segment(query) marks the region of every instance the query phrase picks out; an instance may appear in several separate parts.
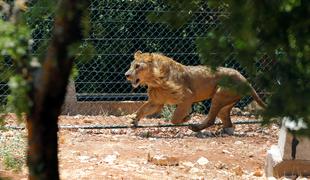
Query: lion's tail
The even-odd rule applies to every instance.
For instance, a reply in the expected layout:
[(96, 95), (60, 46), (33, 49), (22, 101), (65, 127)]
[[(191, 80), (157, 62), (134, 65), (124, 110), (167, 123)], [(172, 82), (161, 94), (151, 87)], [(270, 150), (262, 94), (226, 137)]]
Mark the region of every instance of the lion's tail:
[(263, 101), (258, 95), (254, 88), (251, 86), (250, 85), (251, 89), (251, 95), (258, 104), (265, 109), (267, 108), (267, 105)]

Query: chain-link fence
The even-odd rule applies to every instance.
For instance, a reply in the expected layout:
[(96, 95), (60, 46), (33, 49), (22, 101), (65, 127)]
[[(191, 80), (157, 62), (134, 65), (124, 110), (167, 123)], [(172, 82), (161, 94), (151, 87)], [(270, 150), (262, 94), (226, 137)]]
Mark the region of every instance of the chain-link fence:
[[(126, 81), (124, 74), (129, 67), (130, 63), (133, 59), (133, 53), (138, 50), (145, 52), (160, 52), (186, 65), (197, 65), (201, 63), (196, 48), (196, 38), (207, 36), (206, 33), (216, 28), (226, 29), (221, 24), (218, 16), (228, 12), (223, 9), (212, 9), (207, 6), (207, 1), (201, 4), (199, 10), (193, 12), (193, 16), (190, 21), (180, 28), (175, 29), (164, 23), (154, 22), (149, 21), (149, 14), (152, 13), (156, 15), (169, 11), (169, 7), (161, 1), (153, 0), (93, 0), (89, 8), (90, 12), (91, 28), (89, 36), (82, 42), (85, 46), (90, 45), (95, 49), (94, 53), (85, 58), (76, 60), (74, 82), (75, 93), (73, 98), (80, 102), (85, 102), (93, 105), (92, 108), (96, 108), (96, 103), (104, 101), (114, 102), (125, 101), (142, 101), (147, 100), (146, 89), (142, 88), (132, 89), (131, 84)], [(53, 13), (37, 19), (28, 19), (29, 24), (32, 29), (32, 35), (34, 39), (33, 53), (38, 54), (42, 49), (46, 48), (45, 43), (49, 38), (53, 22)], [(246, 72), (234, 58), (233, 52), (227, 56), (226, 63), (222, 66), (232, 67), (238, 70), (246, 76)], [(0, 81), (0, 91), (1, 103), (5, 102), (5, 98), (8, 94), (7, 77)], [(207, 101), (193, 106), (193, 110), (206, 113), (209, 107), (209, 101)], [(241, 100), (237, 106), (242, 107), (246, 106), (251, 100), (250, 96)], [(251, 82), (259, 93), (260, 88), (256, 86), (255, 82)], [(0, 76), (5, 76), (0, 73)]]

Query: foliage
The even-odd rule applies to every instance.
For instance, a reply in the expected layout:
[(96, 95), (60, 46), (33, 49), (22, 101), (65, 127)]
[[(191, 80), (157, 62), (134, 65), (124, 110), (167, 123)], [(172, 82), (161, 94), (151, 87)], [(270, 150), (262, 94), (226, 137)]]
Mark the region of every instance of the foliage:
[(0, 40), (0, 45), (1, 53), (0, 60), (3, 61), (5, 56), (9, 56), (14, 59), (20, 59), (27, 54), (28, 45), (32, 42), (28, 41), (30, 40), (30, 35), (29, 30), (26, 26), (22, 25), (17, 25), (11, 22), (5, 21), (4, 21), (0, 19), (0, 35), (1, 33)]
[[(10, 95), (8, 97), (8, 111), (15, 112), (20, 119), (23, 112), (27, 112), (31, 104), (30, 100), (27, 97), (27, 93), (29, 89), (25, 79), (28, 74), (28, 68), (34, 65), (35, 59), (29, 60), (30, 58), (29, 54), (31, 46), (33, 42), (30, 33), (30, 29), (21, 21), (16, 22), (16, 19), (19, 18), (16, 13), (14, 16), (15, 21), (11, 20), (12, 19), (6, 20), (0, 19), (0, 46), (1, 52), (0, 59), (0, 63), (2, 66), (1, 70), (3, 70), (4, 74), (7, 74), (7, 78), (9, 78)], [(12, 73), (12, 69), (5, 67), (7, 63), (11, 63), (14, 68), (16, 73)], [(1, 80), (6, 80), (5, 78)]]
[(27, 84), (26, 80), (21, 77), (23, 76), (17, 75), (11, 77), (9, 83), (8, 82), (11, 91), (9, 96), (7, 98), (7, 104), (8, 108), (7, 111), (10, 112), (15, 113), (20, 121), (22, 117), (23, 112), (24, 113), (28, 113), (29, 109), (29, 108), (32, 104), (27, 94), (30, 88), (29, 89), (29, 84)]
[(167, 23), (167, 24), (172, 26), (173, 27), (180, 27), (185, 24), (184, 23), (185, 21), (189, 21), (192, 15), (193, 11), (195, 11), (199, 6), (198, 1), (178, 0), (180, 1), (174, 0), (170, 0), (166, 1), (167, 6), (171, 9), (167, 12), (160, 12), (160, 14), (154, 12), (150, 13), (148, 17), (150, 21), (155, 21), (163, 23)]
[[(268, 97), (268, 108), (264, 113), (265, 124), (269, 122), (271, 118), (278, 117), (285, 118), (297, 123), (301, 120), (305, 125), (296, 132), (310, 136), (310, 85), (309, 81), (310, 77), (310, 36), (309, 32), (310, 26), (310, 1), (306, 0), (285, 0), (267, 1), (269, 0), (256, 1), (222, 0), (224, 1), (210, 0), (208, 2), (210, 7), (224, 10), (220, 17), (222, 24), (226, 29), (224, 30), (217, 29), (206, 34), (206, 38), (197, 40), (197, 47), (202, 61), (210, 65), (215, 68), (220, 65), (225, 61), (225, 56), (233, 51), (238, 62), (247, 69), (251, 77), (259, 76), (259, 81), (272, 95)], [(268, 55), (267, 60), (269, 64), (274, 65), (273, 69), (269, 71), (262, 69), (258, 69), (254, 64), (261, 63), (266, 63), (266, 57), (262, 55)], [(192, 7), (183, 6), (182, 12), (192, 13)], [(202, 2), (203, 1), (190, 0), (189, 4)], [(166, 22), (171, 23), (169, 18), (166, 18)], [(175, 2), (174, 6), (179, 7)], [(187, 17), (182, 20), (187, 21)], [(165, 18), (165, 14), (161, 17)]]

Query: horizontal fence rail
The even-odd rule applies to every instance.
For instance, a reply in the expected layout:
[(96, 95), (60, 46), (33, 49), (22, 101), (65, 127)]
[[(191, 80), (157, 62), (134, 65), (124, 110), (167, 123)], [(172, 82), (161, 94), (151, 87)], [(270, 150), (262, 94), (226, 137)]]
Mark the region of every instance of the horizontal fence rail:
[[(187, 124), (157, 124), (139, 125), (134, 127), (129, 125), (60, 125), (59, 128), (62, 129), (119, 129), (138, 128), (155, 128), (164, 127), (162, 128), (171, 127), (185, 127), (193, 125), (196, 125), (194, 124), (189, 124), (185, 123)], [(263, 122), (259, 120), (252, 120), (250, 121), (236, 121), (233, 123), (234, 125), (251, 124), (259, 124)], [(9, 125), (11, 126), (4, 126), (4, 128), (19, 130), (25, 129), (25, 127), (21, 126), (13, 126)], [(218, 122), (219, 123), (215, 123), (215, 125), (222, 125), (222, 123)]]

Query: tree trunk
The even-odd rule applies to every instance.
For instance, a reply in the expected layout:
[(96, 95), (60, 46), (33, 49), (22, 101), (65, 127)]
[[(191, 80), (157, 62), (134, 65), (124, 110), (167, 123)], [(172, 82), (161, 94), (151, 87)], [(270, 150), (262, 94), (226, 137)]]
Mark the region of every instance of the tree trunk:
[(43, 62), (42, 69), (34, 74), (32, 89), (29, 95), (33, 103), (27, 118), (28, 139), (27, 164), (29, 168), (29, 179), (59, 179), (58, 160), (58, 144), (57, 140), (58, 124), (58, 117), (61, 111), (61, 107), (64, 101), (68, 81), (73, 62), (73, 58), (68, 51), (70, 46), (75, 45), (80, 42), (83, 36), (82, 33), (81, 20), (82, 16), (87, 8), (88, 3), (83, 1), (73, 0), (59, 0), (59, 8), (56, 14), (52, 38)]

